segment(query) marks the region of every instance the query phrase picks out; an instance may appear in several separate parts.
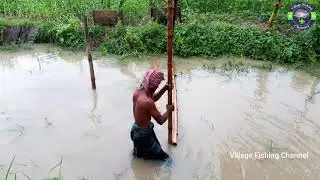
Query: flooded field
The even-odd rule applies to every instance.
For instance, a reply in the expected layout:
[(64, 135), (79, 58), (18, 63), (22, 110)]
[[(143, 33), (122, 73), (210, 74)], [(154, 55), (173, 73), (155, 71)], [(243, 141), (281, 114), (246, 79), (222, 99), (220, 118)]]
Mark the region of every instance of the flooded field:
[[(88, 63), (83, 55), (64, 51), (57, 53), (48, 46), (38, 46), (33, 50), (0, 54), (0, 178), (3, 178), (12, 158), (17, 155), (11, 172), (17, 174), (18, 179), (26, 179), (25, 174), (35, 180), (50, 176), (58, 176), (59, 172), (57, 168), (48, 173), (62, 158), (62, 174), (66, 180), (76, 179), (81, 176), (94, 180), (119, 179), (135, 179), (139, 180), (160, 179), (243, 180), (320, 180), (320, 93), (320, 80), (305, 73), (278, 69), (268, 72), (257, 69), (251, 69), (247, 72), (228, 74), (221, 74), (203, 67), (203, 61), (177, 59), (177, 82), (179, 110), (179, 133), (178, 147), (167, 145), (167, 123), (162, 126), (156, 125), (155, 130), (161, 144), (174, 161), (170, 168), (159, 162), (146, 161), (133, 158), (131, 154), (132, 144), (129, 134), (133, 120), (132, 109), (132, 94), (140, 78), (146, 69), (151, 66), (151, 61), (129, 61), (129, 63), (118, 63), (112, 58), (100, 58), (94, 62), (96, 76), (97, 92), (91, 91)], [(302, 159), (282, 157), (286, 154), (306, 153), (307, 157)], [(236, 158), (231, 156), (239, 152), (244, 156), (253, 154), (253, 158)], [(165, 95), (160, 103), (162, 113), (167, 99)], [(270, 157), (254, 156), (260, 153), (274, 154)], [(161, 68), (165, 69), (165, 61), (161, 61)]]

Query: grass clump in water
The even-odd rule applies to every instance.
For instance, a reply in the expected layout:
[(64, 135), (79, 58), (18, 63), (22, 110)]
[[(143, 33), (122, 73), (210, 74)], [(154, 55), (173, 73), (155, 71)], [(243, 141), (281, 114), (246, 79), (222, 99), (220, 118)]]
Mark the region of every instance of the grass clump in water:
[[(48, 177), (41, 179), (44, 180), (63, 180), (62, 171), (63, 156), (61, 156), (60, 162), (56, 164), (53, 168), (50, 169), (49, 173), (50, 173), (54, 170), (59, 167), (59, 176), (57, 177)], [(18, 173), (22, 173), (28, 180), (31, 180), (31, 178), (25, 174), (26, 173), (19, 171), (14, 173), (10, 172), (12, 171), (12, 167), (16, 157), (15, 155), (12, 159), (8, 168), (5, 175), (4, 180), (9, 180), (9, 178), (10, 174), (14, 174), (14, 179), (17, 180), (17, 175)], [(88, 180), (88, 178), (84, 177), (79, 177), (78, 180)]]
[(9, 44), (11, 45), (0, 46), (0, 50), (5, 51), (9, 51), (9, 52), (13, 51), (22, 50), (32, 50), (33, 48), (34, 47), (30, 44)]
[(8, 180), (9, 176), (9, 175), (11, 171), (12, 166), (15, 159), (15, 155), (13, 158), (14, 159), (12, 159), (7, 171), (6, 172), (5, 180)]
[(274, 68), (272, 63), (270, 62), (264, 62), (264, 63), (257, 65), (252, 65), (253, 68), (262, 69), (263, 70), (270, 71)]
[(234, 69), (239, 70), (243, 67), (244, 67), (245, 63), (244, 65), (244, 61), (242, 58), (238, 60), (229, 60), (225, 63), (222, 65), (222, 69), (227, 71), (232, 70)]

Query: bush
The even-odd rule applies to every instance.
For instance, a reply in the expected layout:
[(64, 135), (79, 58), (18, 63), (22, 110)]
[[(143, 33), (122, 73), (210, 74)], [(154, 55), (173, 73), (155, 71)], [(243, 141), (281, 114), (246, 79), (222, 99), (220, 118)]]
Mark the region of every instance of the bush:
[[(202, 13), (207, 12), (224, 13), (222, 12), (233, 13), (248, 13), (259, 14), (269, 12), (271, 12), (273, 8), (272, 5), (277, 1), (275, 0), (199, 0), (195, 1), (183, 0), (183, 4), (189, 8), (197, 11)], [(289, 6), (295, 2), (293, 1), (282, 1), (281, 6), (280, 13), (287, 13)], [(320, 9), (320, 4), (318, 0), (305, 0), (301, 2), (306, 2), (312, 4), (316, 9)], [(296, 2), (300, 2), (302, 1), (298, 1)]]
[(317, 59), (320, 63), (320, 25), (316, 25), (313, 30), (315, 42), (315, 50), (317, 54)]
[[(68, 23), (63, 23), (65, 24), (55, 22), (41, 23), (39, 26), (39, 31), (36, 42), (47, 43), (56, 43), (60, 45), (65, 47), (78, 48), (84, 48), (85, 44), (84, 39), (84, 31), (79, 20), (74, 19), (70, 19)], [(90, 26), (89, 31), (89, 36), (93, 39), (97, 39), (101, 40), (100, 36), (104, 35), (104, 28), (99, 26)]]
[(80, 48), (84, 47), (84, 38), (83, 31), (81, 28), (80, 23), (74, 20), (71, 20), (67, 23), (63, 24), (59, 23), (60, 24), (48, 23), (44, 23), (39, 25), (39, 32), (36, 43), (37, 42), (52, 43), (56, 43), (62, 46), (70, 47), (75, 48)]
[[(299, 63), (299, 62), (311, 64), (315, 62), (316, 56), (315, 49), (317, 41), (314, 37), (314, 33), (310, 30), (286, 35), (279, 33), (273, 33), (256, 28), (248, 27), (241, 27), (229, 24), (219, 23), (208, 24), (204, 25), (200, 23), (195, 22), (185, 25), (177, 25), (175, 29), (174, 54), (179, 56), (186, 57), (192, 56), (217, 57), (227, 55), (244, 56), (259, 60), (268, 60), (280, 63)], [(153, 23), (149, 23), (148, 25), (131, 28), (119, 26), (111, 32), (109, 38), (103, 45), (103, 50), (105, 54), (127, 55), (133, 53), (166, 53), (166, 27)]]
[[(174, 51), (175, 55), (183, 57), (198, 56), (213, 58), (228, 55), (241, 56), (245, 56), (253, 59), (274, 61), (279, 63), (298, 64), (314, 64), (318, 58), (320, 62), (320, 28), (318, 24), (314, 29), (300, 32), (293, 32), (289, 34), (283, 34), (277, 31), (271, 32), (263, 30), (258, 27), (242, 26), (229, 24), (217, 21), (217, 22), (204, 24), (198, 21), (193, 21), (188, 24), (177, 24), (175, 28)], [(89, 31), (90, 37), (103, 43), (100, 47), (104, 54), (123, 55), (155, 54), (162, 54), (166, 53), (167, 38), (166, 35), (166, 27), (153, 22), (147, 24), (134, 27), (125, 27), (120, 24), (107, 33), (108, 39), (105, 41), (101, 38), (104, 34), (104, 28), (97, 26), (90, 26)], [(74, 48), (84, 48), (84, 37), (83, 29), (79, 20), (75, 19), (70, 19), (67, 23), (47, 22), (36, 22), (32, 24), (39, 27), (39, 33), (36, 42), (56, 43), (62, 46)], [(13, 25), (13, 22), (4, 21), (0, 19), (0, 30), (7, 25)], [(30, 24), (29, 22), (20, 20), (18, 24)]]
[(104, 54), (114, 54), (118, 55), (141, 54), (145, 53), (148, 54), (152, 53), (156, 53), (160, 54), (166, 52), (166, 28), (163, 26), (153, 22), (152, 22), (144, 26), (141, 26), (128, 28), (121, 25), (117, 25), (116, 29), (108, 32), (108, 39), (102, 45), (102, 47)]

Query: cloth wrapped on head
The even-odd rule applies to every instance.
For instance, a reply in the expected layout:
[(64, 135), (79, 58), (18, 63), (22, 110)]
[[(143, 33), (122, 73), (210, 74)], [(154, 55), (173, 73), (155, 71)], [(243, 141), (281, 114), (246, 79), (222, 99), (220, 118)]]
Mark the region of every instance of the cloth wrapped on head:
[(142, 86), (145, 90), (153, 89), (153, 90), (157, 89), (157, 88), (161, 82), (162, 81), (164, 80), (164, 74), (162, 72), (155, 68), (153, 68), (145, 73), (145, 75), (143, 79)]

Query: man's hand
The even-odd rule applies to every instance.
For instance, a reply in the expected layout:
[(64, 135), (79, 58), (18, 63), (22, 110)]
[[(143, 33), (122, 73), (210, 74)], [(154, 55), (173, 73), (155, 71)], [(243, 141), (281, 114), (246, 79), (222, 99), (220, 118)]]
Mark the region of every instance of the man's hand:
[(174, 111), (174, 105), (167, 105), (166, 108), (167, 106), (167, 111), (171, 111), (170, 112)]

